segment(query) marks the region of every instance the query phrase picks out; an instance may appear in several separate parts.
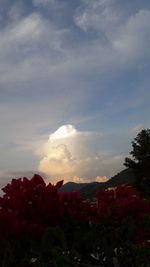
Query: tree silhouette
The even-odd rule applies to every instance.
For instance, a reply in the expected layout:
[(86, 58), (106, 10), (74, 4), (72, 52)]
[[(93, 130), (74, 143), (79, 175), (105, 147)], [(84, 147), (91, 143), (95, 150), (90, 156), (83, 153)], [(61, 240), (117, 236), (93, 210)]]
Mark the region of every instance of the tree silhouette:
[(127, 157), (125, 160), (124, 165), (134, 170), (136, 178), (136, 186), (140, 188), (143, 192), (145, 194), (149, 194), (150, 196), (150, 129), (143, 129), (137, 136), (132, 143), (132, 151), (129, 153), (132, 155), (132, 159)]

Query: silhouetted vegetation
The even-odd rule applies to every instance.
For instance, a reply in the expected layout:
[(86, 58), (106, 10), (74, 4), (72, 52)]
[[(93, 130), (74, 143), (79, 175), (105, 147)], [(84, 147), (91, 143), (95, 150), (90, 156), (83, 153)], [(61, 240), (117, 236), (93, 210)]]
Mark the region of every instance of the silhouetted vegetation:
[(143, 129), (137, 136), (132, 143), (132, 150), (130, 153), (132, 156), (132, 158), (125, 158), (125, 162), (124, 164), (125, 166), (130, 168), (133, 169), (134, 172), (136, 177), (136, 181), (135, 183), (136, 187), (138, 187), (144, 195), (150, 196), (150, 129)]
[(59, 192), (64, 181), (60, 181), (55, 185), (50, 184), (46, 185), (42, 177), (38, 175), (34, 175), (31, 179), (25, 178), (14, 179), (2, 189), (5, 194), (0, 199), (0, 266), (7, 267), (106, 267), (149, 267), (150, 257), (150, 204), (140, 196), (139, 192), (133, 187), (125, 185), (120, 185), (112, 189), (105, 189), (99, 190), (95, 197), (94, 201), (83, 200), (79, 193), (74, 191), (68, 192)]

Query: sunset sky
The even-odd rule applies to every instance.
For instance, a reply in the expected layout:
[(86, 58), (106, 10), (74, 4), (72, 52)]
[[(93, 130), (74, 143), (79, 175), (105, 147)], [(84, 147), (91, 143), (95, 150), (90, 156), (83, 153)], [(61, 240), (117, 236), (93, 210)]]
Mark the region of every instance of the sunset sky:
[(4, 185), (11, 178), (22, 176), (30, 176), (36, 172), (42, 173), (46, 180), (54, 182), (62, 178), (66, 181), (88, 182), (94, 180), (103, 180), (112, 176), (124, 168), (123, 163), (125, 158), (131, 150), (131, 142), (141, 129), (150, 127), (150, 0), (144, 0), (24, 0), (0, 0), (0, 152), (0, 186)]

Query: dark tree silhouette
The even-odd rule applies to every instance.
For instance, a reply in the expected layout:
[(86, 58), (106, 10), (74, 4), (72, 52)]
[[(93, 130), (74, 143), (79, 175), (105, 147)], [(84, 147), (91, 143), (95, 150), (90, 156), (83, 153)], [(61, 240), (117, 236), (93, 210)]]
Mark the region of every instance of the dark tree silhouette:
[(125, 160), (124, 165), (134, 170), (136, 178), (136, 186), (140, 188), (143, 192), (145, 194), (146, 194), (150, 195), (150, 129), (143, 129), (137, 136), (132, 143), (132, 151), (129, 153), (132, 155), (132, 159), (130, 158), (125, 158)]

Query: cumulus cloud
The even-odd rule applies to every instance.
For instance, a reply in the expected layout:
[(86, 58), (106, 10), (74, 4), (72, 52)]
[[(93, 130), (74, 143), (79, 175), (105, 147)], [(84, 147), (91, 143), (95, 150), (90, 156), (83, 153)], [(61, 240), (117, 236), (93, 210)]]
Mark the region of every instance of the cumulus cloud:
[(78, 132), (75, 128), (74, 126), (70, 125), (64, 125), (62, 126), (52, 134), (50, 135), (49, 140), (57, 140), (66, 138), (71, 137), (72, 137), (78, 134)]
[[(45, 154), (41, 161), (40, 162), (39, 167), (38, 169), (46, 173), (52, 177), (56, 178), (57, 177), (63, 176), (67, 181), (71, 175), (72, 177), (73, 181), (76, 178), (73, 178), (77, 174), (78, 164), (76, 156), (77, 154), (77, 148), (76, 146), (78, 142), (78, 137), (83, 134), (79, 132), (78, 132), (73, 125), (64, 125), (60, 127), (57, 130), (49, 136), (49, 140), (48, 141), (44, 146), (41, 152)], [(81, 178), (76, 177), (77, 180)], [(80, 150), (79, 148), (79, 152), (80, 154)]]
[(121, 168), (121, 165), (123, 157), (117, 155), (113, 156), (107, 151), (100, 149), (102, 148), (101, 144), (104, 140), (104, 136), (100, 133), (84, 132), (79, 131), (72, 125), (63, 125), (50, 135), (48, 141), (41, 150), (42, 158), (40, 161), (38, 169), (43, 172), (47, 174), (50, 178), (50, 180), (54, 181), (58, 179), (59, 177), (64, 178), (65, 182), (69, 180), (76, 181), (90, 181), (95, 179), (101, 181), (107, 180), (106, 176), (111, 177), (117, 171)]
[(74, 160), (73, 162), (72, 156), (70, 152), (65, 144), (61, 144), (59, 145), (54, 147), (54, 146), (51, 147), (47, 156), (43, 158), (40, 162), (39, 169), (40, 170), (55, 176), (56, 175), (67, 175), (75, 171)]

